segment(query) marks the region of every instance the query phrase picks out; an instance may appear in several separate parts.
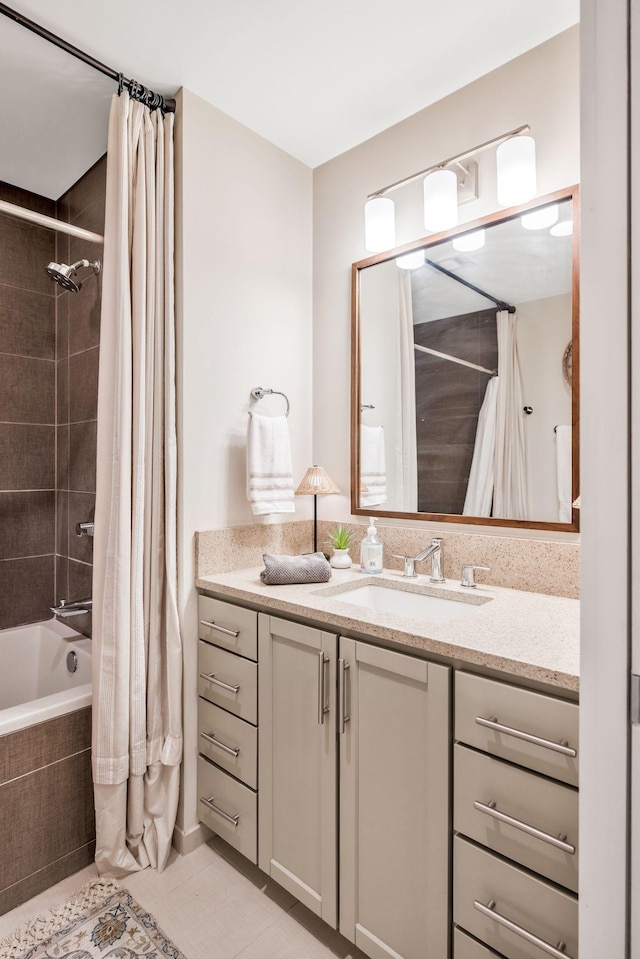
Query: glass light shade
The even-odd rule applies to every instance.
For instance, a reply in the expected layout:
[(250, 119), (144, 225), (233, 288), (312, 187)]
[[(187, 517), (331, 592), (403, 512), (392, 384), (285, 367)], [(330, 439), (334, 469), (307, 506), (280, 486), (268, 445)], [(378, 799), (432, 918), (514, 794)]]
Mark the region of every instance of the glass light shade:
[(528, 201), (536, 195), (536, 173), (535, 140), (529, 136), (518, 136), (508, 139), (499, 145), (496, 152), (497, 172), (497, 193), (498, 203), (505, 207), (514, 206)]
[(382, 252), (395, 247), (395, 213), (393, 200), (386, 197), (375, 197), (367, 201), (364, 208), (365, 220), (365, 248), (372, 253)]
[(528, 230), (534, 230), (545, 229), (551, 226), (557, 222), (559, 213), (557, 204), (551, 204), (540, 209), (521, 216), (521, 222), (523, 227)]
[(459, 252), (473, 252), (482, 248), (485, 244), (485, 229), (480, 229), (460, 236), (453, 239), (452, 244), (453, 248)]
[(564, 220), (551, 227), (550, 234), (556, 237), (562, 237), (572, 235), (573, 231), (573, 222), (570, 220)]
[(411, 270), (419, 268), (424, 265), (425, 259), (425, 255), (423, 250), (418, 250), (402, 256), (396, 257), (396, 265), (401, 268)]
[(449, 229), (457, 224), (457, 176), (452, 170), (436, 170), (424, 178), (424, 220), (425, 228), (432, 232), (438, 232)]

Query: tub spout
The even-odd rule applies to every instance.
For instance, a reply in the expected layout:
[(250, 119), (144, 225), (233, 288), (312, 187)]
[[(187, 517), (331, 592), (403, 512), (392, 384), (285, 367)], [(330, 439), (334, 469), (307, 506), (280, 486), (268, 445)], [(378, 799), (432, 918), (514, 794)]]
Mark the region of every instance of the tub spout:
[(92, 599), (88, 598), (72, 602), (61, 600), (60, 606), (50, 607), (51, 611), (58, 617), (65, 618), (91, 612), (92, 608)]

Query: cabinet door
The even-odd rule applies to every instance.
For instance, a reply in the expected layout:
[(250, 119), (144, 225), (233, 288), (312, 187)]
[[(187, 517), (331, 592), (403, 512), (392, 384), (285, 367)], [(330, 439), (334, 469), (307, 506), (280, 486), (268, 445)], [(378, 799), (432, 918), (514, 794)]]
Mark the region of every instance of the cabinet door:
[(335, 929), (337, 922), (337, 765), (335, 707), (337, 636), (260, 613), (259, 622), (259, 866), (305, 905)]
[(449, 900), (449, 728), (450, 668), (348, 639), (340, 638), (339, 680), (340, 804), (340, 932), (373, 959), (439, 959), (448, 955)]

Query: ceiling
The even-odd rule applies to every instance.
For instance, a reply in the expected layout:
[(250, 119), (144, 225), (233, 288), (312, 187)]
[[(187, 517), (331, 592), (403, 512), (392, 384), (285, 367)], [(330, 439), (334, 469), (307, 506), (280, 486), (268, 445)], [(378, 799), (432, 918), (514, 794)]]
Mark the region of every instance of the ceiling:
[[(101, 4), (78, 4), (76, 0), (10, 0), (9, 5), (113, 68), (165, 95), (186, 87), (311, 167), (316, 167), (577, 23), (580, 0), (459, 0), (447, 4), (433, 0), (323, 0), (318, 4), (305, 0), (184, 0), (178, 5), (168, 0), (114, 0)], [(57, 199), (105, 150), (109, 103), (114, 83), (7, 19), (0, 16), (0, 77), (4, 93), (0, 107), (0, 179)]]

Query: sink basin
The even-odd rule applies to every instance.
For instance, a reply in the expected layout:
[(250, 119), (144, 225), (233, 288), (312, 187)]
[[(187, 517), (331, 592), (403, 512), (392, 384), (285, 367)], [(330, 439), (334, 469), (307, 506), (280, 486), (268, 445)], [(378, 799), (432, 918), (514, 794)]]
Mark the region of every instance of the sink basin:
[(343, 602), (360, 606), (379, 611), (393, 613), (406, 617), (438, 623), (460, 618), (480, 608), (484, 603), (465, 601), (452, 596), (442, 597), (399, 589), (381, 584), (364, 584), (332, 595), (332, 599)]

